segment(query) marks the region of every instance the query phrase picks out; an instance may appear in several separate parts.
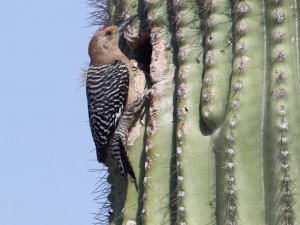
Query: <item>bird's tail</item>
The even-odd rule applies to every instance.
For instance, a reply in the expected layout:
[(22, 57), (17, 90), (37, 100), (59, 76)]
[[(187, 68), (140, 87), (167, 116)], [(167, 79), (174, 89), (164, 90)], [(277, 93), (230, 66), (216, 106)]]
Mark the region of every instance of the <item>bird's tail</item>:
[(123, 177), (127, 180), (128, 178), (128, 174), (130, 175), (131, 179), (135, 184), (136, 190), (138, 190), (138, 188), (135, 174), (132, 166), (126, 151), (125, 147), (119, 137), (112, 142), (112, 149), (111, 147), (113, 157), (117, 160), (119, 168)]

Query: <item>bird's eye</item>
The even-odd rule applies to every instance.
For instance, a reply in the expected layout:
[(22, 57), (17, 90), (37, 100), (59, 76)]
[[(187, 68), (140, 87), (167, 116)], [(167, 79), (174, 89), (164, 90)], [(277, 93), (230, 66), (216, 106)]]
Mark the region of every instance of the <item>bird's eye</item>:
[(108, 36), (112, 35), (112, 32), (111, 31), (107, 31), (106, 34)]

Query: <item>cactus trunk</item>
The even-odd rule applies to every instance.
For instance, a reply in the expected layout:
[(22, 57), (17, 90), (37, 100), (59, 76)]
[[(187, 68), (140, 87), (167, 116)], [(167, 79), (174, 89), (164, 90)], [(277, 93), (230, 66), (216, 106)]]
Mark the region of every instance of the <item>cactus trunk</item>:
[[(137, 61), (141, 76), (147, 76), (150, 89), (143, 115), (131, 133), (136, 133), (131, 145), (127, 149), (138, 180), (138, 192), (130, 181), (124, 181), (112, 160), (106, 163), (108, 170), (107, 184), (111, 191), (108, 197), (106, 210), (100, 212), (100, 224), (136, 224), (159, 225), (163, 224), (194, 225), (198, 224), (237, 225), (300, 225), (300, 43), (300, 0), (138, 0), (110, 0), (90, 0), (91, 5), (99, 5), (93, 15), (100, 20), (99, 24), (103, 26), (102, 17), (117, 23), (123, 18), (138, 12), (139, 18), (127, 32), (121, 46), (128, 57)], [(108, 17), (102, 15), (105, 8)]]

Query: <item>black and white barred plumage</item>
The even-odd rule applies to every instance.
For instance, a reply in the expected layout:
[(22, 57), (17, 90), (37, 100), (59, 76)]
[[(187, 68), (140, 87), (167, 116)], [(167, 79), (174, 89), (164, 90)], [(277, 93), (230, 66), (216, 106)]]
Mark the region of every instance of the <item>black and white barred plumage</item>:
[(127, 66), (122, 62), (117, 60), (112, 63), (113, 64), (97, 66), (90, 66), (87, 72), (87, 79), (86, 86), (88, 105), (89, 118), (92, 135), (95, 143), (98, 162), (105, 163), (109, 152), (117, 161), (122, 175), (126, 177), (128, 173), (135, 181), (135, 175), (126, 152), (126, 143), (129, 123), (132, 123), (133, 116), (131, 112), (124, 111), (128, 94), (129, 82), (129, 72)]

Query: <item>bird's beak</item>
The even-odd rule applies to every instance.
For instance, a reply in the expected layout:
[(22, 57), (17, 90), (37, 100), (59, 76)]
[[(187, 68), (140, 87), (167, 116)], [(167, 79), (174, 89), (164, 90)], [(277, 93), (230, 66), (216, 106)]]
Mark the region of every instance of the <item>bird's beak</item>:
[(138, 13), (126, 19), (122, 22), (118, 28), (118, 32), (121, 33), (123, 33), (126, 28), (138, 15)]

